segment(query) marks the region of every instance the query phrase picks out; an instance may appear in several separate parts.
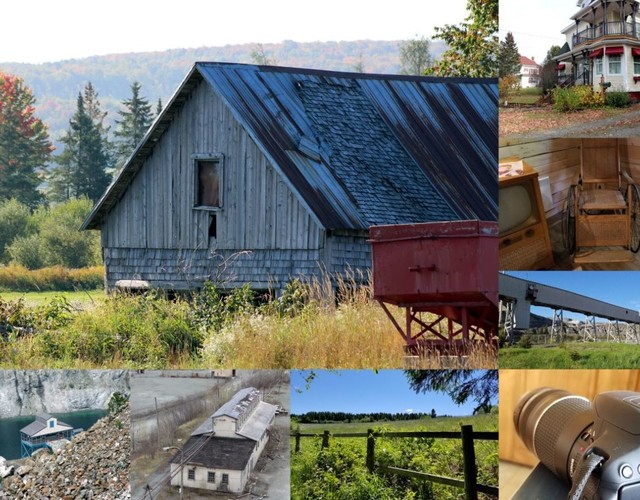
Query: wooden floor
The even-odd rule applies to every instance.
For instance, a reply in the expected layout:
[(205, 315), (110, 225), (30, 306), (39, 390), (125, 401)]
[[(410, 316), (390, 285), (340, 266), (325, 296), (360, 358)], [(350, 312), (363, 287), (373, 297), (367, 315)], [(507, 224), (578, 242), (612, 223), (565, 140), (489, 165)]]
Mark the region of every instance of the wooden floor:
[[(564, 248), (563, 240), (562, 223), (561, 219), (556, 221), (548, 221), (549, 225), (549, 231), (555, 262), (554, 270), (603, 270), (607, 271), (622, 270), (640, 270), (640, 252), (633, 254), (633, 261), (629, 262), (583, 264), (579, 266), (574, 265), (570, 254)], [(622, 247), (603, 247), (603, 249), (620, 250)]]
[(500, 461), (499, 468), (499, 496), (500, 500), (510, 500), (514, 494), (526, 479), (532, 470), (530, 467), (504, 461)]

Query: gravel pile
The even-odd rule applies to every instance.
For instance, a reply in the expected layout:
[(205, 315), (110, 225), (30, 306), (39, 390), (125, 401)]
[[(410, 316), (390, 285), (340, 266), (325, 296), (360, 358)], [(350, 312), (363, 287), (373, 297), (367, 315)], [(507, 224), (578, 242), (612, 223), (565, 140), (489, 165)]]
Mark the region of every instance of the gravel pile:
[(35, 500), (54, 499), (70, 500), (93, 499), (105, 499), (122, 500), (131, 498), (129, 480), (131, 442), (130, 437), (130, 410), (128, 406), (120, 413), (102, 418), (88, 430), (73, 437), (72, 441), (61, 447), (53, 453), (40, 452), (25, 460), (23, 464), (15, 468), (12, 475), (3, 480), (3, 487), (0, 491), (0, 499), (31, 499)]

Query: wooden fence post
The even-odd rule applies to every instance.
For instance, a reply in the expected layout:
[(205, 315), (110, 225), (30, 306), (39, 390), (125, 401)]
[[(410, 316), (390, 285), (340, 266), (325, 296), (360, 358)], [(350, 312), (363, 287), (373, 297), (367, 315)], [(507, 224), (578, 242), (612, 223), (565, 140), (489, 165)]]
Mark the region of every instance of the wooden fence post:
[(327, 448), (329, 445), (329, 431), (327, 430), (325, 430), (323, 434), (322, 445), (322, 449)]
[(298, 453), (300, 450), (300, 431), (298, 430), (296, 430), (295, 437), (295, 453)]
[(462, 425), (461, 430), (464, 468), (465, 500), (477, 500), (477, 475), (475, 455), (473, 436), (473, 429), (471, 425)]
[(367, 444), (366, 461), (366, 465), (369, 472), (372, 473), (374, 472), (375, 455), (375, 441), (373, 431), (372, 429), (367, 429)]

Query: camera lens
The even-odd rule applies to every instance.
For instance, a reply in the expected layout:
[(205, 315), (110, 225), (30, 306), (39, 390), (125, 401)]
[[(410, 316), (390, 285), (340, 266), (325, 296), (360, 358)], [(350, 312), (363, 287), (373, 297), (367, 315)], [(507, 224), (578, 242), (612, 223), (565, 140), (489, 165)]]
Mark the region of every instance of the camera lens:
[[(518, 434), (529, 450), (533, 452), (543, 464), (561, 478), (570, 482), (574, 464), (588, 445), (589, 435), (587, 431), (594, 423), (594, 415), (589, 400), (563, 390), (548, 388), (540, 388), (525, 394), (520, 400), (514, 412), (514, 423)], [(579, 442), (585, 442), (583, 447)]]

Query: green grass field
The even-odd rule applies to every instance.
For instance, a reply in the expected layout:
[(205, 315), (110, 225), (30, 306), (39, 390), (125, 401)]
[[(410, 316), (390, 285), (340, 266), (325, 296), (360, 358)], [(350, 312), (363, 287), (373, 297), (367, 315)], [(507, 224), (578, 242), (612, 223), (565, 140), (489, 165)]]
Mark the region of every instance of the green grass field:
[(383, 427), (393, 431), (412, 431), (421, 429), (424, 430), (441, 432), (450, 431), (459, 431), (462, 425), (473, 425), (474, 430), (479, 431), (497, 431), (497, 413), (490, 414), (481, 414), (472, 416), (424, 418), (416, 420), (398, 421), (364, 422), (355, 422), (349, 423), (341, 422), (329, 423), (299, 424), (301, 433), (315, 433), (322, 434), (324, 430), (328, 430), (333, 434), (344, 433), (367, 432), (367, 429)]
[(49, 302), (55, 297), (64, 296), (74, 307), (82, 309), (87, 309), (91, 307), (100, 300), (107, 296), (102, 288), (97, 290), (68, 292), (64, 291), (30, 292), (8, 292), (0, 291), (0, 299), (7, 301), (14, 301), (22, 298), (27, 306), (34, 307)]
[(632, 369), (640, 367), (640, 347), (636, 344), (625, 344), (598, 342), (587, 343), (574, 342), (552, 347), (545, 346), (534, 346), (530, 348), (509, 347), (500, 349), (499, 354), (499, 368), (525, 368), (529, 369), (542, 368), (599, 368)]

